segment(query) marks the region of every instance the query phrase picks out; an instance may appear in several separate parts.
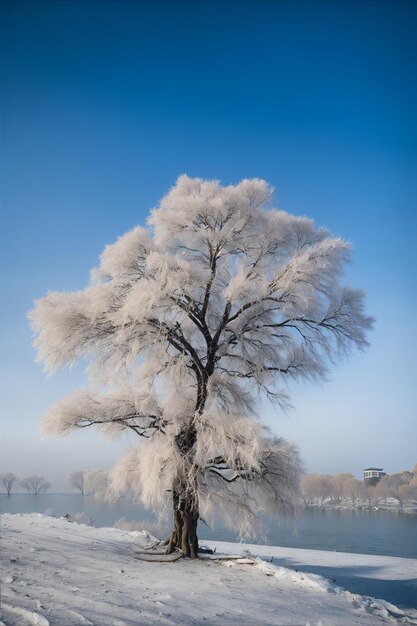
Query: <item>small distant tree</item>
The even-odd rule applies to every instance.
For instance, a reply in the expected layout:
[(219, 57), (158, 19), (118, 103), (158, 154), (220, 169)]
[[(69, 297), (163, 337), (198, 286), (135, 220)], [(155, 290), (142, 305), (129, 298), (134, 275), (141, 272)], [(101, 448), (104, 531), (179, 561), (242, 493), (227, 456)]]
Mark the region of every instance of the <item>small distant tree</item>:
[(113, 489), (134, 491), (146, 505), (161, 509), (170, 497), (173, 509), (173, 529), (167, 552), (180, 548), (186, 557), (198, 555), (197, 524), (201, 514), (206, 518), (212, 505), (229, 517), (234, 528), (239, 519), (246, 530), (256, 522), (258, 510), (274, 515), (293, 511), (298, 491), (299, 461), (295, 447), (267, 433), (256, 418), (258, 392), (285, 408), (289, 404), (284, 381), (291, 379), (319, 380), (325, 376), (328, 362), (355, 347), (366, 347), (366, 333), (373, 321), (364, 313), (363, 292), (342, 285), (342, 274), (349, 257), (349, 245), (306, 218), (267, 208), (272, 189), (263, 180), (245, 180), (235, 186), (222, 187), (219, 183), (181, 176), (148, 219), (149, 229), (135, 228), (103, 251), (99, 268), (93, 272), (91, 287), (75, 293), (52, 293), (38, 301), (30, 316), (36, 336), (35, 345), (48, 373), (86, 357), (92, 362), (89, 371), (97, 386), (76, 393), (58, 403), (43, 419), (43, 431), (62, 435), (90, 425), (110, 433), (132, 432), (145, 444), (128, 454), (112, 475)]
[(32, 493), (33, 495), (37, 495), (41, 493), (45, 493), (51, 486), (50, 482), (45, 481), (44, 477), (38, 476), (33, 474), (32, 476), (22, 479), (20, 483), (21, 487), (27, 491), (28, 493)]
[(410, 482), (413, 477), (413, 473), (408, 471), (402, 471), (404, 472), (395, 473), (384, 477), (379, 481), (377, 486), (380, 493), (385, 497), (389, 497), (395, 499), (402, 510), (407, 490), (405, 488)]
[(9, 494), (10, 496), (13, 486), (20, 481), (18, 478), (15, 474), (11, 472), (6, 472), (8, 473), (4, 473), (0, 474), (0, 479), (6, 490), (8, 496)]
[(356, 504), (358, 499), (363, 495), (362, 482), (358, 480), (353, 476), (346, 480), (343, 484), (343, 492), (345, 496), (351, 499), (352, 508), (356, 508)]
[(400, 496), (403, 501), (404, 502), (413, 506), (417, 505), (417, 477), (416, 466), (413, 470), (414, 475), (407, 484), (404, 484), (399, 487)]
[(74, 470), (68, 475), (67, 479), (70, 484), (80, 491), (81, 495), (85, 495), (85, 476), (86, 472), (81, 470)]
[(369, 507), (373, 507), (377, 505), (383, 497), (383, 491), (379, 484), (374, 485), (363, 481), (361, 489), (361, 497), (366, 503)]
[(110, 479), (109, 472), (105, 470), (90, 470), (85, 472), (84, 480), (85, 488), (87, 492), (95, 495), (99, 499), (106, 499), (109, 495), (109, 481)]
[(301, 494), (302, 500), (305, 506), (313, 506), (315, 503), (315, 498), (316, 496), (314, 488), (314, 484), (310, 477), (313, 475), (307, 474), (303, 474), (301, 478)]
[(300, 492), (301, 498), (305, 506), (312, 506), (313, 504), (313, 496), (309, 488), (309, 485), (307, 479), (308, 474), (304, 474), (301, 476), (300, 485)]
[(340, 502), (341, 498), (346, 495), (345, 490), (345, 483), (355, 477), (350, 473), (341, 473), (332, 476), (330, 482), (330, 494), (333, 501)]
[(313, 505), (322, 506), (331, 493), (331, 476), (319, 474), (305, 474), (302, 479), (302, 493), (304, 502), (309, 506)]

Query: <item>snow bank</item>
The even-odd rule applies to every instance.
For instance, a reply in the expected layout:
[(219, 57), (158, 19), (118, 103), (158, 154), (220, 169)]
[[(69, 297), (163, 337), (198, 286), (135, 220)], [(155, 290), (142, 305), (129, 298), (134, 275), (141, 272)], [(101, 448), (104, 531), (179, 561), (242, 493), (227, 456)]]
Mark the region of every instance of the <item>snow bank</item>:
[[(25, 515), (4, 514), (2, 518), (2, 621), (8, 626), (58, 625), (67, 626), (147, 626), (151, 624), (179, 625), (240, 626), (339, 626), (395, 624), (417, 624), (417, 619), (387, 602), (353, 594), (320, 575), (298, 571), (254, 557), (238, 544), (220, 544), (224, 559), (207, 558), (199, 561), (181, 560), (175, 563), (149, 563), (134, 559), (134, 550), (147, 548), (154, 543), (154, 538), (145, 532), (129, 532), (113, 529), (93, 527), (35, 514)], [(412, 559), (401, 559), (410, 562), (410, 567), (416, 564)], [(255, 546), (269, 551), (271, 547)]]

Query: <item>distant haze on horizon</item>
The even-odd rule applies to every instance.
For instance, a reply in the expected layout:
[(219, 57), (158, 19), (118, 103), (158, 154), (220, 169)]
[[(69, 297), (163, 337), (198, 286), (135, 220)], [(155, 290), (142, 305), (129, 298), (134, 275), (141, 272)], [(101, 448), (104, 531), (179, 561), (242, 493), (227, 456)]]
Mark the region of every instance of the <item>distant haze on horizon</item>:
[(2, 414), (1, 471), (12, 471), (21, 477), (36, 473), (52, 482), (52, 492), (66, 489), (65, 476), (73, 469), (109, 468), (133, 440), (106, 441), (99, 433), (82, 431), (63, 439), (39, 437), (39, 418), (53, 402), (86, 383), (85, 363), (46, 379), (35, 359), (26, 312), (50, 290), (82, 290), (104, 247), (136, 224), (145, 225), (147, 215), (181, 173), (235, 183), (244, 178), (261, 177), (276, 187), (274, 205), (291, 213), (306, 215), (353, 244), (353, 261), (346, 280), (367, 292), (367, 312), (377, 318), (369, 349), (335, 365), (327, 383), (290, 386), (294, 408), (287, 416), (264, 403), (258, 413), (271, 429), (299, 446), (307, 471), (317, 473), (353, 472), (360, 479), (364, 467), (376, 465), (389, 473), (411, 468), (417, 461), (415, 358), (416, 250), (417, 87), (415, 61), (417, 54), (417, 4), (408, 2), (257, 2), (243, 0), (237, 4), (176, 2), (23, 2), (2, 3), (2, 212), (1, 279), (2, 306), (1, 409)]

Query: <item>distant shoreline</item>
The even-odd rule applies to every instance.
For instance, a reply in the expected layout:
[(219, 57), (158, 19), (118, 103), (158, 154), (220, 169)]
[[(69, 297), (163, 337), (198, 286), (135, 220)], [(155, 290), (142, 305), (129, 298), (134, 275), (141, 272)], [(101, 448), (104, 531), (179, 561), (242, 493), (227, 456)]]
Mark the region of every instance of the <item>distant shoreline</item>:
[[(393, 501), (371, 505), (363, 503), (353, 506), (347, 501), (334, 503), (327, 501), (321, 504), (309, 504), (301, 503), (301, 509), (312, 509), (354, 511), (379, 511), (417, 515), (417, 504), (406, 505), (402, 507), (394, 500)], [(22, 492), (16, 492), (9, 494), (5, 492), (0, 492), (0, 497), (5, 497), (22, 496), (29, 497), (68, 496), (95, 497), (93, 493), (82, 494), (74, 491), (67, 491), (49, 492), (38, 495)], [(121, 496), (122, 499), (127, 496)]]
[(327, 502), (322, 504), (308, 504), (310, 505), (303, 504), (302, 508), (307, 510), (312, 509), (348, 511), (365, 511), (374, 512), (379, 511), (412, 515), (417, 515), (417, 505), (409, 505), (401, 507), (395, 504), (386, 504), (382, 503), (377, 505), (371, 505), (363, 504), (355, 506), (344, 504)]

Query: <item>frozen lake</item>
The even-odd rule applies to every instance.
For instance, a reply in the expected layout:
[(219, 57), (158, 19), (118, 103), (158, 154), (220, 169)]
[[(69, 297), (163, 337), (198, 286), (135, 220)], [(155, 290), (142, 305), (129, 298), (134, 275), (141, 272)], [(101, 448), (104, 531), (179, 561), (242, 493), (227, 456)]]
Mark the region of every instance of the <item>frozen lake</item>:
[[(417, 558), (417, 515), (411, 515), (380, 511), (343, 511), (313, 509), (301, 510), (296, 521), (269, 525), (267, 534), (259, 538), (259, 542), (286, 547), (402, 557)], [(124, 497), (115, 503), (100, 502), (92, 496), (47, 494), (35, 496), (24, 494), (14, 494), (8, 497), (4, 495), (0, 495), (1, 511), (13, 513), (26, 512), (48, 513), (57, 516), (68, 514), (84, 513), (85, 521), (92, 519), (95, 526), (112, 526), (122, 516), (129, 521), (155, 521), (154, 515), (139, 505), (134, 504)], [(199, 530), (199, 538), (223, 541), (238, 541), (236, 534), (218, 524), (212, 531), (200, 523)]]

